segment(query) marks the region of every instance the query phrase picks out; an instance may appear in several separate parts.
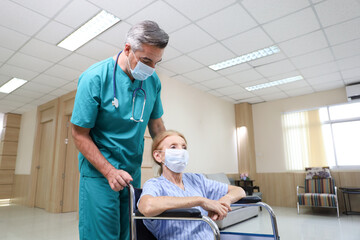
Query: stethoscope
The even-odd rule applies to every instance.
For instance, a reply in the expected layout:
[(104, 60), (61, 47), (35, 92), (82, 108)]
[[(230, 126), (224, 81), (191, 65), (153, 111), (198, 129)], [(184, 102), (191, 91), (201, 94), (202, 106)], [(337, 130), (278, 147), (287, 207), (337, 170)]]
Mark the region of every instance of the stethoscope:
[[(143, 122), (143, 116), (146, 100), (146, 93), (144, 89), (142, 88), (143, 84), (144, 81), (141, 81), (141, 86), (133, 91), (132, 104), (132, 115), (130, 119), (131, 120), (137, 122)], [(138, 91), (142, 91), (144, 95), (144, 100), (141, 114), (140, 119), (135, 119), (134, 116), (134, 108), (136, 95)], [(116, 70), (119, 57), (122, 51), (120, 51), (117, 56), (116, 61), (114, 66), (113, 75), (113, 82), (114, 100), (112, 101), (112, 105), (116, 108), (118, 108), (119, 104), (118, 100), (116, 97)]]

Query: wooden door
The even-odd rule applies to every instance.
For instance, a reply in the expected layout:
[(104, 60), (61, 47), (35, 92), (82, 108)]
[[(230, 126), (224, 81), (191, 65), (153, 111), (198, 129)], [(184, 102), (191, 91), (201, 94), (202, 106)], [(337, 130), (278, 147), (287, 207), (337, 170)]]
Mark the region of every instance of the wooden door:
[(78, 158), (78, 151), (74, 143), (71, 132), (71, 127), (70, 120), (71, 116), (68, 116), (67, 123), (67, 136), (65, 140), (66, 145), (65, 164), (65, 170), (63, 175), (64, 183), (63, 199), (62, 212), (70, 212), (77, 211), (78, 207), (78, 203), (79, 181)]
[(52, 158), (53, 151), (54, 133), (53, 128), (54, 130), (54, 122), (51, 118), (50, 120), (46, 121), (40, 123), (40, 137), (39, 160), (39, 165), (37, 166), (38, 174), (36, 186), (35, 203), (35, 207), (41, 208), (45, 209), (49, 197), (51, 185), (52, 163), (53, 159)]

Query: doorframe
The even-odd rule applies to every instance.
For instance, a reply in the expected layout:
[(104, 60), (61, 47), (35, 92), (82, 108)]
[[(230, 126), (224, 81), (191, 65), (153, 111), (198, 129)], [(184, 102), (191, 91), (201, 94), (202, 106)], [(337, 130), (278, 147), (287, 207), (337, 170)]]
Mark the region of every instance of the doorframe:
[[(37, 110), (36, 119), (36, 129), (35, 133), (32, 160), (31, 173), (30, 186), (29, 199), (28, 203), (30, 207), (35, 207), (36, 189), (37, 188), (38, 172), (35, 166), (38, 166), (40, 161), (39, 156), (40, 158), (40, 139), (41, 135), (40, 128), (42, 113), (43, 112), (51, 108), (54, 108), (54, 116), (50, 117), (54, 122), (54, 126), (53, 130), (54, 135), (54, 139), (56, 139), (56, 131), (58, 108), (58, 99), (56, 99), (42, 105), (38, 106)], [(45, 209), (47, 212), (49, 209), (49, 204), (47, 201)], [(55, 147), (55, 142), (52, 143), (54, 146), (52, 147)], [(53, 158), (54, 156), (55, 150), (54, 152), (53, 150)], [(50, 169), (53, 169), (52, 165)], [(50, 181), (50, 185), (52, 185), (51, 183)], [(52, 174), (51, 172), (50, 177)]]
[(55, 153), (54, 162), (53, 173), (52, 178), (53, 184), (51, 189), (50, 200), (50, 211), (53, 212), (58, 213), (62, 212), (62, 206), (64, 187), (64, 182), (63, 173), (65, 173), (66, 148), (66, 144), (64, 143), (67, 133), (67, 129), (66, 125), (68, 116), (72, 114), (76, 91), (73, 91), (67, 94), (66, 94), (59, 98), (59, 106), (57, 127), (56, 130), (57, 132), (55, 140), (55, 144), (54, 155)]

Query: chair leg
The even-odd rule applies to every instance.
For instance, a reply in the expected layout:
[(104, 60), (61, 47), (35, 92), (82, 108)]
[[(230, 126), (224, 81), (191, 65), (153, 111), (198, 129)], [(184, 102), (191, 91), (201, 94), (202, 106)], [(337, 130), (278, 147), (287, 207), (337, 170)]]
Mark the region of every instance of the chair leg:
[(299, 202), (297, 202), (297, 212), (299, 216)]
[(339, 219), (339, 205), (337, 200), (336, 199), (337, 212), (337, 216)]

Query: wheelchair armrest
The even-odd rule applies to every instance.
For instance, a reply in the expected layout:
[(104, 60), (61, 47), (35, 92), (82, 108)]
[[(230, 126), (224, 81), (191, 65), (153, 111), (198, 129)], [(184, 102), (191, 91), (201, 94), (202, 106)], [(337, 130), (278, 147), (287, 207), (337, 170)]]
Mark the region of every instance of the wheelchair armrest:
[[(165, 211), (162, 213), (154, 217), (170, 217), (179, 218), (183, 217), (190, 218), (202, 218), (201, 211), (195, 208), (180, 208), (178, 209), (172, 209)], [(135, 216), (143, 216), (143, 214), (138, 210), (135, 211)]]
[(236, 202), (232, 203), (235, 204), (241, 204), (254, 203), (261, 202), (261, 198), (258, 196), (247, 196), (242, 198)]

